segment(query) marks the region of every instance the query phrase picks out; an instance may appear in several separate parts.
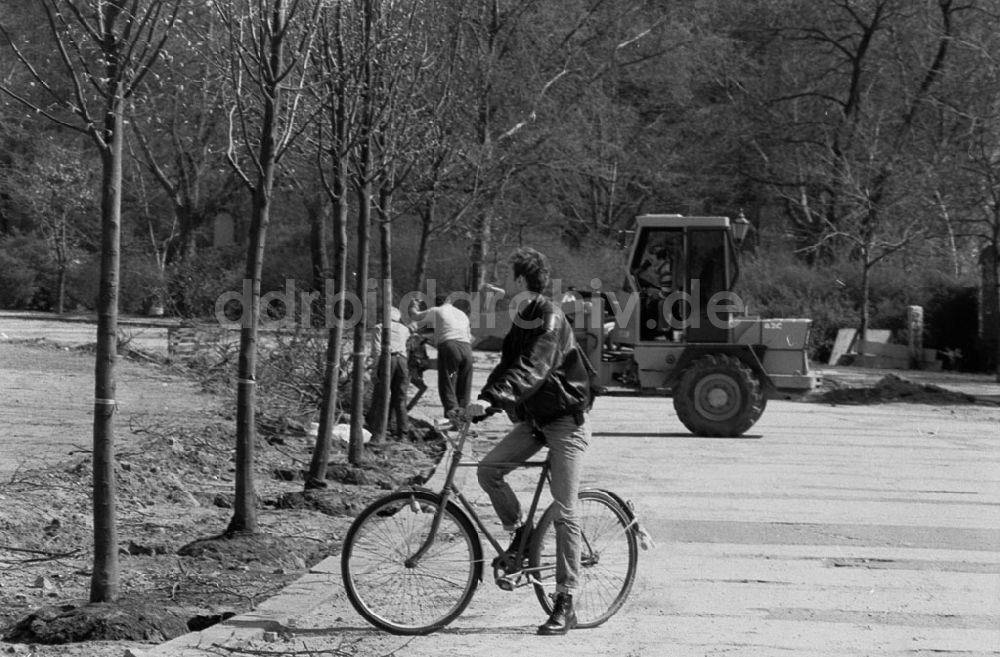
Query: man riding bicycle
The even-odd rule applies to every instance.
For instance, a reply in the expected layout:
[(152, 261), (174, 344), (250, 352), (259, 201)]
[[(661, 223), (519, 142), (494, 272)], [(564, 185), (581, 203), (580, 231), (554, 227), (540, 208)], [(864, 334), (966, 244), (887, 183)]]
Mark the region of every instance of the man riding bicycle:
[(562, 635), (577, 625), (572, 598), (579, 583), (581, 529), (575, 515), (584, 455), (588, 446), (591, 434), (587, 416), (592, 400), (590, 364), (574, 339), (572, 327), (557, 306), (541, 293), (549, 281), (548, 263), (544, 255), (532, 248), (521, 248), (511, 258), (513, 274), (519, 289), (513, 300), (519, 302), (517, 315), (503, 343), (500, 361), (490, 375), (478, 399), (467, 404), (466, 415), (471, 418), (482, 417), (491, 407), (505, 410), (514, 422), (512, 429), (482, 460), (478, 468), (478, 480), (490, 499), (505, 529), (514, 533), (511, 550), (515, 550), (530, 527), (525, 527), (520, 501), (503, 477), (547, 445), (551, 467), (551, 493), (559, 510), (555, 521), (556, 535), (556, 599), (550, 618), (537, 629), (541, 635)]

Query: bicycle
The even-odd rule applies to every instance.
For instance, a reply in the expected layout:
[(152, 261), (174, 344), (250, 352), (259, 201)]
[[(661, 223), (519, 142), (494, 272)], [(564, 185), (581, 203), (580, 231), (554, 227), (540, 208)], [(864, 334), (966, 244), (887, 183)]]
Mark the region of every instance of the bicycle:
[[(526, 521), (534, 532), (523, 537), (513, 554), (507, 553), (454, 482), (458, 468), (477, 465), (463, 460), (463, 452), (470, 430), (470, 422), (460, 421), (457, 441), (446, 434), (451, 454), (443, 459), (448, 468), (441, 492), (419, 487), (398, 491), (374, 501), (355, 518), (345, 537), (341, 558), (341, 572), (348, 599), (359, 614), (376, 627), (394, 634), (411, 635), (429, 634), (450, 624), (466, 609), (483, 577), (485, 559), (477, 527), (498, 555), (491, 561), (495, 584), (508, 592), (531, 585), (546, 615), (553, 609), (555, 566), (555, 506), (547, 507), (537, 524), (533, 523), (549, 473), (549, 459), (524, 462), (517, 465), (541, 469)], [(639, 545), (646, 549), (651, 542), (637, 519), (632, 504), (606, 489), (590, 489), (579, 492), (578, 516), (582, 529), (580, 586), (573, 599), (579, 628), (596, 627), (611, 618), (623, 606), (635, 579)]]

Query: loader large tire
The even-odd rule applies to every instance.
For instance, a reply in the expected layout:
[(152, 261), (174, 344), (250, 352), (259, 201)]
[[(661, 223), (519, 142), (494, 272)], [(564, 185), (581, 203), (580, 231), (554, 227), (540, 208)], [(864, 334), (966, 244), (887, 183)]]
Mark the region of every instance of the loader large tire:
[(683, 372), (673, 397), (674, 408), (681, 422), (695, 435), (717, 437), (732, 437), (742, 435), (761, 417), (766, 405), (766, 398), (759, 380), (752, 370), (735, 357), (721, 354), (710, 354), (697, 359)]

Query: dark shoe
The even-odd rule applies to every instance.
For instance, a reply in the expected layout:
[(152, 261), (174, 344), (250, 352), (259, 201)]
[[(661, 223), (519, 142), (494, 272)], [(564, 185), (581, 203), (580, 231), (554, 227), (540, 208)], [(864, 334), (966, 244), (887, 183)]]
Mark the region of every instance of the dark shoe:
[[(528, 559), (528, 553), (527, 546), (530, 541), (531, 529), (528, 525), (523, 525), (514, 531), (511, 542), (503, 554), (495, 558), (492, 563), (492, 567), (502, 569), (509, 573), (515, 572), (520, 570), (527, 565)], [(522, 556), (523, 560), (519, 565), (516, 561), (517, 555), (522, 537), (527, 531), (526, 548)]]
[(571, 629), (575, 628), (577, 624), (577, 618), (573, 606), (573, 600), (571, 595), (567, 593), (561, 593), (556, 596), (553, 610), (548, 620), (542, 625), (538, 627), (537, 634), (546, 636), (561, 635), (565, 635)]
[[(531, 531), (531, 527), (527, 525), (523, 525), (514, 531), (511, 542), (505, 552), (507, 555), (516, 555), (521, 544), (522, 538), (524, 538), (526, 548), (530, 543)], [(526, 549), (525, 556), (528, 554)]]

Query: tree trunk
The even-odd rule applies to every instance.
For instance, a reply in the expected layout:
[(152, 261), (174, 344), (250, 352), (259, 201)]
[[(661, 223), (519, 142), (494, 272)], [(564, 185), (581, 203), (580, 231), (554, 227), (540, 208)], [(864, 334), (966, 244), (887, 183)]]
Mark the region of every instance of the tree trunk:
[(116, 523), (116, 481), (114, 467), (115, 442), (113, 417), (116, 407), (116, 375), (120, 248), (122, 184), (123, 103), (118, 89), (105, 116), (102, 156), (101, 244), (100, 285), (97, 306), (98, 315), (95, 369), (95, 388), (93, 434), (93, 494), (94, 560), (89, 598), (91, 602), (112, 602), (118, 599), (119, 587), (118, 539)]
[(65, 301), (66, 283), (69, 258), (66, 233), (66, 227), (68, 219), (64, 212), (55, 231), (54, 237), (57, 265), (56, 298), (56, 313), (60, 315), (64, 313), (65, 309)]
[(935, 197), (941, 217), (946, 229), (947, 241), (949, 255), (952, 265), (952, 275), (957, 278), (961, 273), (958, 249), (955, 230), (948, 208), (940, 192), (936, 190)]
[[(338, 419), (339, 387), (344, 339), (344, 311), (347, 286), (348, 205), (347, 198), (349, 157), (347, 147), (347, 91), (342, 75), (334, 89), (330, 120), (334, 137), (331, 149), (333, 168), (333, 181), (329, 184), (319, 169), (324, 188), (332, 203), (333, 235), (333, 266), (336, 289), (333, 294), (325, 293), (325, 319), (328, 335), (318, 432), (305, 488), (324, 488), (332, 438), (332, 430)], [(342, 63), (345, 59), (341, 17), (342, 8), (339, 4), (336, 9), (334, 30), (337, 57)], [(319, 161), (322, 168), (322, 156)]]
[(309, 474), (306, 480), (306, 489), (324, 487), (332, 437), (332, 431), (337, 419), (341, 357), (344, 340), (344, 297), (347, 287), (347, 227), (348, 207), (346, 199), (347, 181), (347, 157), (339, 151), (346, 140), (345, 124), (343, 120), (343, 95), (338, 100), (337, 123), (338, 141), (333, 184), (333, 233), (334, 241), (333, 262), (336, 290), (333, 295), (326, 294), (325, 298), (328, 335), (318, 433), (311, 460)]
[(65, 302), (66, 280), (67, 276), (65, 264), (61, 264), (58, 269), (57, 274), (57, 303), (56, 312), (60, 315), (64, 313), (65, 309)]
[[(1000, 384), (1000, 321), (998, 321), (995, 333), (996, 347), (996, 352), (995, 354), (996, 358), (995, 379)], [(998, 308), (1000, 308), (1000, 284), (997, 285), (996, 294)], [(996, 276), (1000, 277), (1000, 266), (996, 266)]]
[(471, 251), (471, 267), (467, 290), (474, 291), (482, 289), (486, 281), (486, 258), (491, 245), (493, 218), (492, 210), (488, 208), (482, 215), (476, 225), (476, 232)]
[(325, 279), (330, 276), (331, 270), (327, 214), (327, 207), (319, 194), (312, 194), (304, 203), (308, 216), (310, 228), (310, 251), (313, 279), (313, 290), (318, 292), (322, 295), (325, 289)]
[(175, 200), (173, 204), (173, 214), (178, 228), (178, 232), (168, 245), (165, 262), (182, 265), (194, 259), (196, 252), (195, 231), (200, 224), (203, 216), (191, 206), (187, 198), (183, 200)]
[(341, 353), (344, 341), (344, 306), (343, 297), (346, 290), (346, 244), (347, 240), (346, 231), (347, 208), (344, 202), (334, 212), (334, 225), (335, 235), (334, 258), (336, 290), (333, 295), (326, 295), (327, 310), (333, 309), (334, 317), (328, 328), (322, 397), (317, 437), (310, 464), (309, 474), (306, 480), (305, 489), (325, 487), (326, 474), (330, 451), (333, 427), (337, 424), (338, 414), (339, 383), (341, 368)]
[(355, 290), (360, 307), (360, 317), (355, 318), (353, 341), (352, 372), (352, 394), (350, 442), (348, 455), (350, 464), (358, 465), (364, 460), (364, 447), (362, 432), (364, 418), (365, 372), (365, 351), (367, 336), (369, 250), (371, 219), (371, 183), (368, 177), (371, 167), (371, 144), (369, 136), (361, 146), (361, 162), (362, 170), (358, 174), (362, 179), (356, 182), (359, 202), (357, 248), (357, 275)]
[(389, 219), (389, 205), (391, 201), (391, 194), (384, 183), (379, 190), (378, 210), (380, 234), (380, 247), (382, 262), (381, 306), (382, 310), (381, 352), (383, 356), (377, 364), (379, 377), (375, 394), (384, 402), (379, 408), (380, 412), (378, 416), (373, 418), (374, 422), (372, 427), (373, 439), (385, 439), (390, 413), (390, 389), (391, 359), (388, 357), (391, 351), (392, 266), (391, 247), (391, 225)]
[(992, 264), (993, 270), (993, 292), (996, 312), (995, 316), (994, 337), (996, 349), (995, 355), (996, 359), (995, 368), (995, 380), (1000, 383), (1000, 219), (994, 225)]
[(427, 264), (429, 252), (430, 238), (431, 231), (433, 226), (436, 203), (434, 199), (428, 201), (421, 215), (421, 225), (417, 255), (416, 259), (413, 283), (413, 290), (416, 291), (422, 290), (427, 277)]
[(869, 310), (870, 304), (870, 280), (871, 266), (867, 252), (863, 256), (861, 290), (861, 296), (860, 323), (858, 335), (858, 340), (863, 341), (867, 340), (867, 333), (869, 329), (870, 314)]
[[(355, 186), (359, 197), (357, 251), (357, 276), (355, 288), (359, 305), (360, 317), (356, 318), (353, 339), (352, 372), (352, 403), (350, 439), (348, 459), (351, 464), (358, 465), (364, 460), (364, 446), (362, 433), (364, 420), (365, 370), (365, 350), (367, 334), (369, 258), (372, 204), (372, 172), (374, 167), (373, 156), (376, 117), (375, 110), (373, 62), (371, 56), (366, 56), (363, 63), (362, 80), (363, 93), (360, 129), (363, 136), (360, 142), (357, 169), (355, 173)], [(375, 14), (376, 10), (372, 0), (365, 0), (363, 12), (363, 45), (366, 53), (370, 53), (374, 39)]]
[[(477, 113), (476, 132), (481, 152), (479, 166), (493, 162), (494, 154), (493, 130), (494, 104), (493, 92), (496, 81), (493, 77), (502, 52), (500, 34), (503, 24), (503, 14), (499, 0), (491, 0), (489, 10), (489, 20), (487, 28), (485, 57), (487, 62), (486, 77), (479, 93)], [(470, 254), (470, 266), (467, 283), (468, 291), (476, 291), (481, 289), (486, 281), (486, 258), (490, 249), (493, 224), (493, 205), (496, 199), (492, 196), (474, 227), (475, 232)]]
[(265, 248), (266, 229), (269, 221), (270, 197), (273, 181), (273, 156), (269, 164), (262, 167), (262, 177), (258, 182), (254, 193), (249, 241), (245, 271), (245, 277), (250, 283), (250, 306), (244, 314), (244, 324), (241, 328), (238, 361), (234, 513), (227, 528), (227, 534), (256, 532), (258, 528), (255, 487), (253, 476), (255, 456), (256, 430), (255, 414), (256, 404), (256, 369), (258, 353), (262, 267)]
[[(277, 147), (276, 143), (278, 118), (282, 101), (281, 86), (275, 82), (263, 96), (263, 115), (261, 119), (261, 138), (257, 161), (259, 169), (253, 193), (250, 231), (244, 278), (250, 282), (251, 293), (249, 313), (244, 312), (245, 321), (241, 331), (238, 361), (235, 484), (234, 512), (226, 533), (255, 533), (258, 529), (255, 487), (253, 477), (256, 436), (255, 412), (256, 406), (256, 370), (258, 351), (262, 270), (275, 174)], [(280, 71), (283, 67), (283, 49), (281, 39), (272, 39), (269, 44), (269, 65), (272, 71)], [(284, 28), (282, 6), (277, 2), (271, 21), (272, 34), (281, 34)]]

